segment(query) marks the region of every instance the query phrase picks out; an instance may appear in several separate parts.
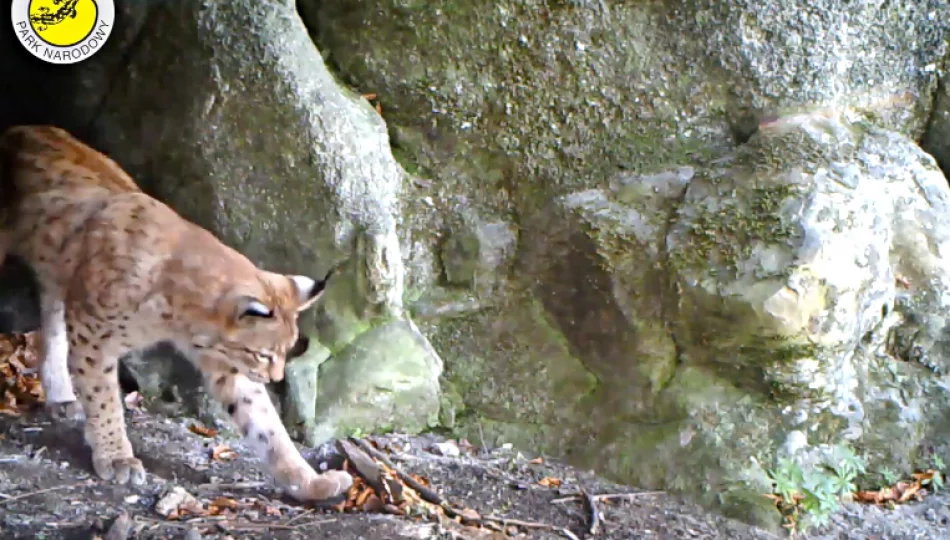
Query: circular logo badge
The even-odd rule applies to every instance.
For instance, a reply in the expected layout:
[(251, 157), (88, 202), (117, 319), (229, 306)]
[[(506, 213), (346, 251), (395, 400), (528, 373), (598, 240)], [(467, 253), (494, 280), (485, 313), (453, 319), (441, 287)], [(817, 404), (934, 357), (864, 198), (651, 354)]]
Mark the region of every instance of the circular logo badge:
[(11, 9), (13, 26), (20, 43), (36, 57), (47, 62), (57, 64), (73, 64), (89, 58), (101, 48), (111, 33), (115, 16), (114, 0), (13, 0)]

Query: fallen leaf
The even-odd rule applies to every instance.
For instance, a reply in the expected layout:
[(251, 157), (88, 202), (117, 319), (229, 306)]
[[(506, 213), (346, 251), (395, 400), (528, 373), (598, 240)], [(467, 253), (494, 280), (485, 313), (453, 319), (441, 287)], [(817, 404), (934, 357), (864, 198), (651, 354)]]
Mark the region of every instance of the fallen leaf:
[(202, 426), (195, 424), (189, 425), (189, 430), (194, 433), (206, 437), (214, 437), (217, 433), (216, 429)]
[(459, 512), (460, 515), (463, 519), (471, 521), (476, 521), (482, 519), (479, 513), (473, 509), (469, 508), (465, 508)]
[(133, 391), (125, 396), (123, 400), (127, 409), (132, 410), (138, 410), (141, 404), (144, 400), (144, 398), (138, 391)]
[(221, 460), (221, 461), (233, 459), (237, 457), (237, 453), (227, 445), (223, 444), (222, 445), (218, 445), (212, 448), (211, 453), (211, 459), (214, 460)]
[(915, 496), (920, 490), (920, 484), (917, 482), (906, 486), (897, 501), (902, 503), (907, 502), (910, 498)]
[(538, 457), (529, 461), (529, 464), (542, 464), (545, 462), (544, 461), (543, 457)]
[(561, 480), (553, 477), (545, 477), (538, 481), (538, 484), (545, 487), (559, 487), (562, 482)]
[(354, 500), (354, 506), (358, 506), (362, 507), (366, 501), (370, 496), (375, 494), (374, 490), (369, 486), (360, 493), (357, 496)]
[(239, 507), (239, 503), (236, 500), (225, 497), (219, 497), (211, 502), (211, 504), (221, 508), (233, 509), (237, 509)]

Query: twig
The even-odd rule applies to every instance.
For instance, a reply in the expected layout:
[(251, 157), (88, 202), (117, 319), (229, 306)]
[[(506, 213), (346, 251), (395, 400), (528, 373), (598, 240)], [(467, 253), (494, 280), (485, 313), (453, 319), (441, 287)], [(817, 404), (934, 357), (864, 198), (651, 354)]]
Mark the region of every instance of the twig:
[(0, 500), (0, 506), (18, 500), (26, 498), (51, 492), (89, 485), (90, 481), (85, 481), (83, 482), (66, 485), (62, 485), (13, 496)]
[(454, 508), (434, 491), (422, 485), (410, 476), (398, 469), (387, 456), (362, 439), (350, 438), (362, 450), (385, 465), (391, 470), (408, 486), (418, 492), (422, 499), (440, 507), (452, 518), (458, 518), (470, 524), (484, 525), (488, 522), (500, 523), (504, 526), (513, 525), (525, 528), (555, 531), (572, 540), (580, 540), (571, 531), (565, 528), (543, 523), (530, 522), (493, 516), (473, 517)]
[(335, 522), (336, 518), (316, 520), (290, 525), (290, 521), (284, 524), (276, 523), (241, 521), (231, 522), (224, 516), (197, 516), (182, 522), (159, 520), (141, 516), (135, 516), (133, 520), (180, 529), (188, 529), (196, 525), (213, 523), (229, 531), (237, 532), (270, 529), (292, 531), (313, 525), (323, 524)]
[(490, 454), (492, 448), (487, 448), (484, 436), (483, 428), (482, 427), (481, 422), (477, 422), (477, 424), (479, 435), (481, 446), (479, 450), (479, 454), (488, 453)]
[[(594, 495), (589, 496), (595, 501), (600, 502), (608, 500), (615, 500), (619, 499), (624, 500), (633, 500), (641, 497), (665, 494), (665, 491), (644, 491), (646, 492), (628, 493), (614, 493)], [(573, 501), (574, 501), (585, 496), (578, 494), (551, 500), (551, 504), (556, 504)]]
[(238, 490), (243, 490), (258, 489), (267, 485), (267, 482), (241, 482), (237, 483), (211, 483), (201, 484), (197, 487), (201, 489)]
[(298, 520), (307, 516), (313, 513), (314, 511), (313, 509), (309, 509), (289, 519), (285, 524), (289, 526)]
[(237, 532), (273, 529), (278, 530), (293, 531), (313, 525), (331, 523), (337, 521), (336, 518), (310, 521), (294, 525), (262, 522), (236, 522), (233, 526), (229, 523), (224, 526), (229, 531)]
[(461, 515), (461, 514), (448, 506), (444, 500), (434, 491), (424, 486), (409, 475), (397, 468), (387, 456), (362, 439), (355, 439), (350, 439), (359, 446), (359, 448), (391, 469), (404, 483), (417, 492), (426, 501), (436, 505), (441, 506), (451, 513)]
[(504, 527), (513, 526), (527, 529), (546, 530), (557, 532), (572, 540), (580, 540), (575, 534), (566, 528), (544, 523), (536, 522), (531, 522), (495, 516), (484, 516), (481, 520), (499, 523)]
[(581, 488), (581, 495), (583, 496), (585, 503), (590, 514), (590, 521), (589, 532), (591, 536), (595, 536), (599, 533), (601, 521), (601, 514), (598, 508), (596, 499), (589, 493), (585, 490)]
[(172, 528), (181, 529), (189, 529), (191, 521), (185, 524), (171, 521), (167, 521), (150, 518), (143, 516), (134, 516), (133, 519), (135, 522), (139, 522), (150, 523), (157, 526), (167, 526)]

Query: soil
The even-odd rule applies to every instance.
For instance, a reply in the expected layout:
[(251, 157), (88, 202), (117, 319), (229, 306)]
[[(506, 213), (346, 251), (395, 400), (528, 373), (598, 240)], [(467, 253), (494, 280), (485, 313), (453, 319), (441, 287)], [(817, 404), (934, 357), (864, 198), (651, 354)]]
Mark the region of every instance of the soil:
[[(142, 487), (118, 486), (94, 478), (79, 426), (53, 422), (41, 409), (18, 417), (0, 416), (0, 538), (86, 539), (105, 536), (114, 520), (125, 511), (132, 520), (131, 538), (400, 538), (456, 538), (505, 537), (501, 534), (458, 525), (451, 522), (367, 512), (341, 512), (333, 508), (303, 506), (284, 497), (270, 485), (258, 462), (247, 457), (241, 442), (220, 434), (206, 438), (187, 429), (195, 422), (136, 410), (129, 411), (130, 438), (149, 472), (148, 482)], [(534, 460), (506, 447), (483, 453), (462, 444), (461, 456), (450, 457), (433, 454), (432, 443), (445, 441), (437, 436), (389, 436), (373, 438), (402, 471), (422, 476), (452, 505), (476, 510), (482, 516), (495, 516), (544, 525), (551, 528), (522, 527), (509, 522), (508, 536), (538, 538), (589, 538), (590, 510), (575, 496), (580, 486), (590, 493), (637, 493), (635, 488), (621, 486), (550, 460)], [(778, 536), (710, 512), (680, 498), (662, 493), (643, 492), (626, 500), (602, 501), (596, 505), (604, 517), (599, 538), (701, 538), (764, 539)], [(827, 539), (883, 539), (950, 538), (950, 497), (938, 493), (919, 502), (890, 509), (854, 504), (845, 505), (827, 528), (804, 537)], [(228, 521), (221, 517), (186, 517), (171, 522), (155, 512), (155, 505), (162, 495), (177, 485), (207, 503), (221, 496), (244, 502), (256, 502), (259, 506), (236, 511)], [(330, 444), (318, 450), (302, 450), (315, 466), (343, 460)], [(212, 448), (226, 443), (240, 455), (230, 460), (210, 459)], [(560, 486), (544, 486), (546, 477), (561, 480)]]

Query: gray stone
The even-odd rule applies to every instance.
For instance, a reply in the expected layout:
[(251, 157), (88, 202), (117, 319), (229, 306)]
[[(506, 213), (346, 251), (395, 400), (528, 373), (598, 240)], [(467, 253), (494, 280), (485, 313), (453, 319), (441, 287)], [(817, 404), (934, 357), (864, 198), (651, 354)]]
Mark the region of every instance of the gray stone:
[(330, 357), (330, 350), (320, 344), (315, 337), (311, 337), (308, 349), (303, 355), (288, 362), (285, 369), (286, 390), (283, 397), (285, 405), (284, 410), (288, 412), (283, 416), (284, 423), (289, 427), (296, 428), (296, 437), (303, 438), (308, 426), (313, 426), (316, 422), (316, 412), (318, 396), (318, 381), (320, 365)]
[(363, 333), (348, 346), (325, 361), (319, 366), (319, 381), (316, 405), (315, 423), (305, 427), (307, 444), (316, 446), (334, 437), (350, 436), (356, 433), (390, 431), (415, 432), (437, 425), (440, 399), (439, 380), (442, 370), (442, 361), (425, 338), (410, 321), (394, 321)]
[(490, 292), (504, 272), (504, 265), (511, 262), (516, 244), (516, 233), (511, 225), (502, 221), (484, 222), (475, 216), (465, 215), (450, 233), (441, 250), (441, 259), (447, 282), (451, 285), (464, 286), (479, 291)]

